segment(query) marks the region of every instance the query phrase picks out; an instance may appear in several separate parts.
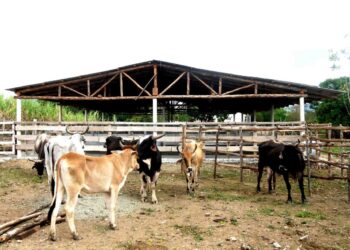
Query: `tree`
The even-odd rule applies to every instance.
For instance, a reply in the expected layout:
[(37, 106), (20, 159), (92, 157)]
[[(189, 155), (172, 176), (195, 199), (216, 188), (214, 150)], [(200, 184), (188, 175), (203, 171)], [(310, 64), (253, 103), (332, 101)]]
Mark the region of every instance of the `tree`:
[(329, 79), (319, 84), (320, 87), (332, 89), (346, 91), (340, 95), (335, 99), (329, 99), (319, 103), (315, 103), (316, 114), (317, 116), (317, 121), (321, 123), (331, 123), (335, 125), (341, 124), (346, 126), (350, 125), (350, 108), (348, 96), (347, 92), (347, 87), (349, 80), (348, 76), (335, 79)]

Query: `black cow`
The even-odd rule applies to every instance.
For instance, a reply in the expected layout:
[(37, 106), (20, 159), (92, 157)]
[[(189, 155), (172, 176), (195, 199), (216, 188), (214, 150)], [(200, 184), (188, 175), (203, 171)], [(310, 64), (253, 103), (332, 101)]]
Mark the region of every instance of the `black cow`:
[[(306, 198), (304, 193), (303, 176), (303, 172), (305, 168), (305, 163), (302, 152), (300, 150), (297, 145), (286, 145), (282, 143), (277, 143), (271, 140), (258, 144), (259, 158), (258, 167), (257, 192), (261, 191), (260, 187), (260, 183), (264, 167), (269, 166), (273, 172), (283, 175), (284, 180), (286, 184), (288, 191), (288, 198), (287, 202), (292, 202), (291, 191), (291, 186), (289, 182), (289, 175), (298, 180), (301, 196), (302, 203), (306, 202)], [(271, 184), (271, 174), (269, 177), (269, 193), (272, 189)]]
[[(156, 195), (156, 184), (160, 173), (162, 161), (160, 152), (158, 149), (156, 140), (164, 136), (164, 134), (158, 136), (148, 136), (140, 140), (140, 144), (138, 146), (138, 151), (139, 161), (138, 159), (139, 166), (139, 170), (141, 181), (141, 191), (140, 189), (141, 197), (141, 201), (144, 202), (147, 198), (147, 186), (151, 188), (152, 192), (152, 203), (158, 203)], [(149, 159), (150, 163), (146, 163)]]
[(42, 178), (44, 171), (44, 160), (35, 160), (32, 169), (36, 169), (37, 173), (40, 178)]
[(106, 149), (106, 155), (111, 154), (111, 151), (116, 150), (122, 150), (125, 146), (130, 147), (131, 147), (138, 144), (139, 140), (125, 140), (121, 137), (112, 135), (112, 136), (107, 137), (105, 142), (104, 146)]
[(141, 181), (141, 201), (145, 202), (147, 198), (147, 188), (152, 190), (152, 203), (158, 203), (156, 195), (156, 191), (155, 187), (160, 173), (162, 160), (161, 158), (161, 154), (157, 147), (156, 140), (164, 136), (164, 134), (159, 136), (147, 136), (138, 140), (124, 140), (120, 137), (116, 136), (110, 136), (106, 138), (106, 142), (104, 146), (107, 150), (106, 154), (110, 154), (114, 150), (121, 150), (126, 147), (132, 147), (135, 145), (137, 146), (138, 156), (139, 170)]

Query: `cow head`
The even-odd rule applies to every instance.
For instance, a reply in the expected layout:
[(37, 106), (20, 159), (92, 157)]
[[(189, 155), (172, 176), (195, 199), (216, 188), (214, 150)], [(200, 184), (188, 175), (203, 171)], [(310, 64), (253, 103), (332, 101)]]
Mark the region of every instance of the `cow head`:
[(111, 154), (111, 151), (119, 150), (123, 150), (122, 149), (121, 143), (122, 139), (121, 137), (113, 136), (114, 135), (107, 137), (105, 142), (104, 146), (107, 150), (106, 154)]
[(161, 134), (163, 135), (155, 136), (149, 136), (143, 139), (140, 143), (138, 147), (138, 152), (140, 160), (141, 159), (146, 159), (150, 158), (158, 152), (157, 144), (156, 140), (159, 139), (165, 135), (166, 134)]
[(185, 144), (180, 152), (179, 147), (180, 145), (177, 146), (177, 150), (180, 154), (181, 155), (181, 159), (176, 162), (181, 163), (181, 170), (187, 174), (191, 175), (193, 170), (192, 162), (192, 158), (193, 158), (197, 149), (197, 145), (194, 141), (193, 143), (185, 143)]
[(37, 136), (34, 145), (34, 149), (37, 154), (39, 159), (45, 159), (45, 157), (44, 148), (47, 143), (49, 140), (49, 136), (46, 134), (44, 133)]
[(44, 168), (44, 160), (32, 160), (32, 162), (34, 162), (34, 164), (32, 168), (32, 169), (36, 169), (37, 171), (38, 176), (41, 177), (43, 176)]
[(107, 150), (106, 154), (110, 154), (113, 151), (124, 150), (122, 149), (128, 148), (132, 148), (130, 149), (136, 150), (139, 141), (138, 139), (134, 140), (123, 140), (121, 137), (113, 136), (114, 135), (107, 137), (105, 142), (104, 146)]
[(75, 152), (82, 154), (84, 154), (85, 142), (86, 142), (85, 137), (81, 134), (80, 133), (76, 133), (71, 136), (70, 137), (71, 144), (69, 150)]

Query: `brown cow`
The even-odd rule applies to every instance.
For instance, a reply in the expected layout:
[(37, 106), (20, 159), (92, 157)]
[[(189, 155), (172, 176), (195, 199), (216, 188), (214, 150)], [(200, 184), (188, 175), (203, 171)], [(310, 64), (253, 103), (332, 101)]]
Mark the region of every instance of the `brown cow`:
[(177, 161), (181, 163), (181, 168), (182, 172), (184, 172), (186, 176), (187, 186), (187, 192), (190, 193), (194, 192), (195, 185), (196, 186), (198, 186), (198, 177), (200, 173), (200, 168), (202, 164), (205, 157), (205, 154), (203, 149), (204, 145), (203, 141), (197, 142), (193, 140), (186, 142), (181, 152), (179, 151), (179, 147), (178, 145), (177, 149), (181, 156), (181, 160)]
[(91, 193), (105, 193), (106, 197), (106, 204), (109, 209), (110, 228), (114, 229), (117, 227), (115, 219), (115, 213), (118, 194), (125, 182), (128, 174), (134, 169), (138, 169), (139, 165), (137, 162), (138, 155), (136, 151), (128, 148), (119, 153), (113, 153), (109, 155), (98, 157), (87, 156), (71, 152), (64, 155), (58, 160), (57, 165), (55, 194), (48, 214), (48, 218), (51, 222), (50, 235), (50, 239), (56, 241), (56, 226), (55, 228), (56, 219), (63, 196), (65, 191), (67, 194), (67, 199), (65, 209), (70, 230), (74, 240), (80, 239), (76, 230), (74, 219), (74, 211), (77, 203), (78, 195), (82, 190)]

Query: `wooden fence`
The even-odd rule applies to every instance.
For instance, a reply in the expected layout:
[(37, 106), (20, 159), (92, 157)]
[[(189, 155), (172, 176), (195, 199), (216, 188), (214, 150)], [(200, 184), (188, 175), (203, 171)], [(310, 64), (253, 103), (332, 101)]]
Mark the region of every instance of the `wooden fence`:
[[(87, 141), (85, 151), (89, 154), (102, 154), (106, 151), (103, 145), (107, 136), (114, 134), (127, 139), (137, 138), (155, 133), (166, 135), (158, 141), (159, 148), (170, 161), (178, 159), (177, 146), (188, 139), (204, 140), (208, 163), (213, 160), (213, 174), (215, 178), (221, 167), (230, 167), (240, 171), (242, 182), (244, 170), (257, 171), (257, 143), (271, 139), (275, 139), (287, 143), (295, 143), (301, 139), (300, 147), (304, 149), (307, 166), (308, 187), (310, 191), (310, 178), (315, 178), (327, 180), (348, 180), (348, 197), (350, 202), (350, 176), (349, 163), (350, 141), (350, 127), (336, 126), (329, 124), (302, 124), (298, 122), (286, 123), (277, 122), (273, 123), (166, 123), (138, 123), (116, 122), (89, 122), (89, 130), (85, 137)], [(68, 125), (71, 131), (83, 131), (86, 125), (82, 123), (64, 122), (60, 123), (48, 122), (1, 122), (0, 127), (0, 155), (15, 155), (25, 158), (36, 157), (33, 150), (35, 137), (41, 133), (47, 133), (51, 135), (66, 135), (66, 126)], [(327, 170), (318, 171), (322, 168)]]
[[(298, 124), (280, 123), (278, 124), (236, 124), (232, 125), (226, 124), (222, 124), (215, 126), (210, 126), (184, 127), (182, 141), (189, 139), (195, 139), (193, 132), (197, 131), (198, 139), (204, 141), (206, 145), (206, 152), (214, 153), (214, 161), (213, 174), (215, 179), (216, 178), (219, 167), (227, 167), (240, 170), (240, 180), (243, 181), (243, 174), (244, 170), (257, 171), (258, 149), (258, 143), (271, 139), (277, 140), (286, 143), (296, 144), (300, 140), (299, 147), (303, 150), (307, 165), (306, 176), (308, 180), (308, 188), (310, 193), (311, 185), (311, 178), (327, 180), (347, 180), (348, 184), (348, 199), (350, 202), (350, 170), (349, 166), (350, 144), (350, 127), (339, 126), (335, 127), (330, 124)], [(320, 169), (326, 169), (326, 171), (320, 171)]]

